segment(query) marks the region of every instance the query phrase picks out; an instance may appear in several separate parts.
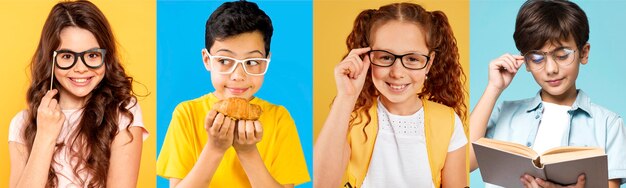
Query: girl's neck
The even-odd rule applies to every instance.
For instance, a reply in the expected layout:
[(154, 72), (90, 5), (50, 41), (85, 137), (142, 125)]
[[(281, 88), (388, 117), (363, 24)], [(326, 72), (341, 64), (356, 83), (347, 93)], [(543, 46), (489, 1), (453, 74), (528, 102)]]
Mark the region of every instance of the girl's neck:
[(577, 91), (575, 86), (560, 95), (552, 95), (547, 92), (543, 90), (541, 90), (541, 94), (540, 94), (542, 101), (566, 106), (572, 106), (575, 101), (577, 97)]
[(385, 108), (392, 114), (396, 115), (400, 115), (404, 116), (411, 115), (415, 113), (421, 109), (423, 105), (421, 100), (419, 99), (418, 95), (411, 97), (404, 101), (398, 102), (395, 103), (387, 99), (385, 96), (381, 95), (380, 99)]
[(60, 89), (59, 96), (59, 104), (62, 110), (76, 110), (82, 108), (86, 103), (91, 94), (88, 95), (84, 97), (80, 97), (72, 94), (64, 89)]

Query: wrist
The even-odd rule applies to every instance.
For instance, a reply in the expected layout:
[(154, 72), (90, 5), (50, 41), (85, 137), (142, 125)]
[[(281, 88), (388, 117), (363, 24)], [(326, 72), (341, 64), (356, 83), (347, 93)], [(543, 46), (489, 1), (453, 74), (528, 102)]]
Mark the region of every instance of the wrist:
[(244, 147), (235, 147), (235, 150), (237, 154), (240, 158), (247, 158), (259, 153), (258, 151), (258, 147), (257, 149), (256, 144), (252, 145), (254, 146)]
[(486, 88), (485, 91), (485, 93), (491, 93), (498, 94), (498, 95), (502, 93), (504, 89), (505, 88), (501, 88), (493, 85), (489, 83)]
[(39, 143), (45, 145), (46, 145), (56, 146), (57, 141), (56, 141), (58, 136), (53, 136), (49, 134), (44, 134), (40, 132), (37, 132), (35, 136), (34, 143)]
[(213, 155), (224, 155), (224, 154), (228, 148), (222, 148), (216, 147), (208, 142), (210, 142), (209, 140), (205, 146), (204, 150), (208, 150), (209, 153)]

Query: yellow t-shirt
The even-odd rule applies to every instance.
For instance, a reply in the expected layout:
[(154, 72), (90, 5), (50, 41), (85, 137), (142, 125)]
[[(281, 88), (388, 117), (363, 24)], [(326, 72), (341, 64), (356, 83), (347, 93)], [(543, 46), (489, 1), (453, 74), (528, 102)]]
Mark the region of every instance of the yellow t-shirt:
[[(210, 93), (196, 99), (180, 103), (175, 109), (157, 161), (157, 174), (165, 178), (174, 178), (183, 179), (191, 170), (198, 159), (207, 141), (208, 136), (204, 126), (205, 117), (213, 104), (220, 100)], [(281, 184), (300, 184), (310, 181), (309, 175), (295, 124), (286, 107), (275, 105), (256, 97), (249, 102), (259, 105), (263, 112), (259, 119), (263, 127), (263, 138), (257, 145), (258, 150), (265, 165), (272, 177)], [(234, 148), (230, 147), (225, 153), (212, 179), (210, 187), (250, 187), (249, 181), (239, 161)]]

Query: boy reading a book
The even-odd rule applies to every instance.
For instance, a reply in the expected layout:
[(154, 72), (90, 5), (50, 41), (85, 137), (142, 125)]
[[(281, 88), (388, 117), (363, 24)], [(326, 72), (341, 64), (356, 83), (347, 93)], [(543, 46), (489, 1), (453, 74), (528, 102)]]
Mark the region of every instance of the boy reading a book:
[[(589, 24), (585, 12), (573, 2), (552, 0), (544, 1), (532, 0), (523, 4), (518, 13), (514, 36), (516, 46), (522, 55), (505, 54), (489, 63), (489, 79), (487, 87), (470, 116), (470, 135), (472, 142), (484, 137), (518, 143), (531, 147), (539, 153), (558, 146), (579, 146), (598, 147), (604, 149), (608, 157), (609, 187), (617, 187), (626, 182), (626, 163), (621, 162), (626, 158), (626, 128), (621, 117), (605, 108), (591, 102), (590, 97), (575, 86), (580, 66), (587, 64), (590, 50), (589, 37)], [(492, 110), (499, 96), (510, 83), (523, 64), (525, 64), (526, 71), (530, 72), (541, 89), (533, 98), (514, 101), (504, 101), (496, 110)], [(526, 187), (560, 187), (561, 185), (527, 175), (521, 175), (520, 180)], [(471, 148), (471, 170), (478, 168), (473, 148)], [(585, 178), (582, 173), (578, 178), (578, 183), (571, 186), (584, 187)]]
[[(294, 121), (285, 107), (273, 104), (254, 96), (262, 85), (270, 59), (270, 44), (273, 28), (270, 18), (254, 3), (242, 1), (224, 3), (214, 11), (206, 22), (205, 49), (201, 50), (205, 67), (211, 74), (211, 81), (216, 91), (192, 100), (180, 103), (174, 111), (157, 163), (157, 174), (170, 180), (170, 187), (289, 187), (309, 181), (309, 176)], [(236, 120), (226, 112), (214, 110), (217, 101), (235, 101), (227, 99), (234, 97), (240, 98), (246, 102), (259, 106), (261, 110), (259, 120), (243, 119)], [(246, 111), (238, 106), (234, 113)]]

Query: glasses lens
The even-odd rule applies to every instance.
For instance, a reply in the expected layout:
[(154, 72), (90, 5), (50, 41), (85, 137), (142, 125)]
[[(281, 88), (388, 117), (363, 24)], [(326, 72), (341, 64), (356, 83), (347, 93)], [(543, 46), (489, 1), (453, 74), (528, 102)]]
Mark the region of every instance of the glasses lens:
[(244, 61), (245, 69), (249, 74), (264, 74), (266, 71), (269, 63), (267, 59), (250, 59)]
[(233, 69), (236, 64), (236, 63), (235, 59), (226, 57), (218, 56), (214, 56), (212, 59), (211, 64), (212, 62), (212, 67), (213, 71), (217, 71), (219, 73), (230, 73)]
[(545, 57), (544, 54), (538, 51), (530, 51), (524, 56), (527, 66), (529, 66), (529, 68), (534, 70), (542, 68), (545, 61)]
[(572, 61), (573, 63), (574, 57), (573, 50), (568, 48), (562, 48), (553, 52), (553, 56), (555, 61), (560, 64), (562, 65), (566, 65), (571, 63)]
[(373, 51), (371, 52), (370, 53), (370, 59), (373, 64), (380, 66), (390, 66), (394, 63), (395, 59), (395, 57), (394, 55), (384, 51)]
[(85, 63), (86, 64), (90, 67), (98, 67), (101, 65), (102, 65), (104, 58), (102, 52), (98, 51), (88, 51), (83, 54), (84, 59)]
[(68, 52), (61, 52), (56, 54), (56, 65), (62, 68), (68, 68), (72, 66), (76, 58), (74, 53)]
[(402, 59), (402, 64), (403, 62), (404, 66), (410, 69), (420, 69), (425, 67), (427, 63), (428, 60), (426, 56), (421, 55), (417, 54), (408, 54), (410, 55), (405, 55)]

